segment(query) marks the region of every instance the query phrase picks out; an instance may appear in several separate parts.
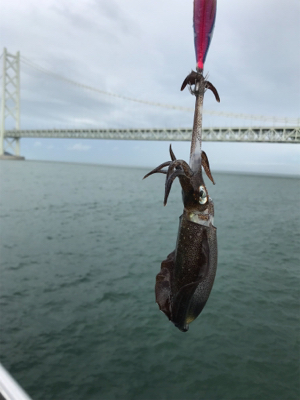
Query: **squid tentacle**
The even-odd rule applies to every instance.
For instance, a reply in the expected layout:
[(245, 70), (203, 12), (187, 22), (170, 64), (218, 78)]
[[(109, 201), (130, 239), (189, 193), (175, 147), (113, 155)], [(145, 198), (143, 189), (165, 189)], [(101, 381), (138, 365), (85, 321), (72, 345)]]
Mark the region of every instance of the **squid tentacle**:
[(215, 183), (212, 175), (210, 170), (210, 166), (209, 163), (208, 158), (205, 152), (202, 149), (201, 157), (202, 155), (201, 162), (202, 166), (204, 169), (207, 176), (212, 182), (215, 186)]
[(175, 155), (172, 149), (171, 144), (170, 145), (169, 150), (172, 162), (173, 161), (177, 160), (176, 159)]
[(210, 82), (209, 81), (205, 81), (205, 88), (211, 90), (215, 96), (217, 102), (220, 102), (220, 98), (217, 90), (214, 85)]
[(168, 197), (172, 186), (172, 184), (176, 177), (178, 177), (187, 181), (184, 183), (190, 183), (190, 179), (185, 175), (184, 171), (178, 169), (173, 172), (172, 175), (166, 177), (165, 189), (164, 206), (166, 206)]
[[(151, 171), (142, 178), (144, 179), (155, 173), (160, 172), (162, 171), (160, 171), (160, 170), (165, 167), (170, 165), (172, 161), (168, 161), (160, 165)], [(166, 173), (164, 172), (162, 172), (162, 173)]]
[(181, 87), (181, 91), (188, 85), (191, 87), (193, 85), (197, 86), (196, 85), (197, 82), (202, 82), (204, 85), (205, 89), (208, 89), (212, 91), (215, 96), (217, 102), (220, 102), (220, 98), (217, 90), (213, 84), (205, 79), (201, 74), (194, 71), (192, 71), (185, 79)]
[(187, 76), (183, 82), (181, 87), (181, 91), (183, 91), (187, 85), (192, 86), (190, 85), (195, 85), (197, 79), (199, 79), (199, 74), (194, 71), (190, 71), (192, 72)]
[(191, 177), (193, 174), (193, 172), (188, 164), (183, 160), (174, 160), (169, 166), (167, 175), (170, 176), (174, 169), (178, 167), (181, 167), (181, 170), (183, 170), (186, 176)]

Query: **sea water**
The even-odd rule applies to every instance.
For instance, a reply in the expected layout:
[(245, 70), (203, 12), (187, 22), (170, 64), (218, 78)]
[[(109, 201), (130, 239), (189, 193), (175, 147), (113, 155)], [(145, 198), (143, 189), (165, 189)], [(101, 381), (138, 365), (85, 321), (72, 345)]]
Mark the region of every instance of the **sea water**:
[(60, 163), (0, 161), (0, 187), (1, 345), (1, 362), (34, 400), (153, 400), (237, 400), (241, 399), (282, 400), (298, 399), (300, 394), (299, 375), (299, 198), (300, 192), (299, 179), (287, 177), (215, 174), (216, 187), (207, 182), (208, 191), (215, 204), (215, 223), (217, 227), (219, 258), (216, 280), (208, 302), (200, 316), (192, 323), (187, 333), (182, 333), (159, 311), (154, 294), (155, 275), (160, 271), (160, 264), (175, 247), (179, 218), (182, 212), (180, 185), (175, 181), (167, 205), (163, 208), (164, 188), (164, 175), (151, 176), (144, 181), (145, 169)]

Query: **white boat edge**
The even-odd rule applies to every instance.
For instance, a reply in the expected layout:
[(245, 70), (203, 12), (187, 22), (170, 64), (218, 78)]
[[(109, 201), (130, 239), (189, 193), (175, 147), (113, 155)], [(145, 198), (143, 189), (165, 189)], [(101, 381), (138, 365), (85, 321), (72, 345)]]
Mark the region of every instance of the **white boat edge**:
[[(0, 362), (0, 392), (2, 396), (6, 400), (32, 400), (25, 392), (21, 387), (8, 372), (2, 365)], [(1, 395), (0, 398), (1, 400)]]

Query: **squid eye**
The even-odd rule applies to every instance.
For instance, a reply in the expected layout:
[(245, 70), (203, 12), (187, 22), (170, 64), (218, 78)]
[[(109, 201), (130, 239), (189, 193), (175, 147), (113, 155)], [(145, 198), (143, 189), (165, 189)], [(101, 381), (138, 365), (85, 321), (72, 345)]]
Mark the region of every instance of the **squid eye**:
[(205, 204), (207, 201), (207, 193), (205, 188), (203, 187), (205, 186), (200, 186), (199, 191), (199, 203), (201, 204)]

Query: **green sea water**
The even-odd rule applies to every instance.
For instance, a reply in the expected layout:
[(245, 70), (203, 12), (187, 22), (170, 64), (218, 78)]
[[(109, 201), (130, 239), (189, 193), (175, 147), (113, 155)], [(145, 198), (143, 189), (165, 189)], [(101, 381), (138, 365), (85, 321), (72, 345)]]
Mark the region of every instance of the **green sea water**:
[(214, 174), (216, 187), (207, 182), (209, 193), (215, 204), (215, 224), (218, 230), (219, 259), (216, 280), (208, 302), (202, 313), (191, 325), (187, 334), (177, 330), (159, 310), (154, 297), (155, 276), (160, 271), (160, 264), (175, 247), (179, 217), (182, 211), (180, 185), (175, 181), (167, 206), (163, 208), (164, 176), (160, 174), (141, 181), (146, 170), (129, 168), (43, 162), (16, 162), (0, 161), (0, 265), (1, 269), (0, 306), (0, 361), (34, 400), (224, 400), (295, 400), (300, 398), (299, 369), (299, 295), (300, 181), (296, 178), (244, 175)]

